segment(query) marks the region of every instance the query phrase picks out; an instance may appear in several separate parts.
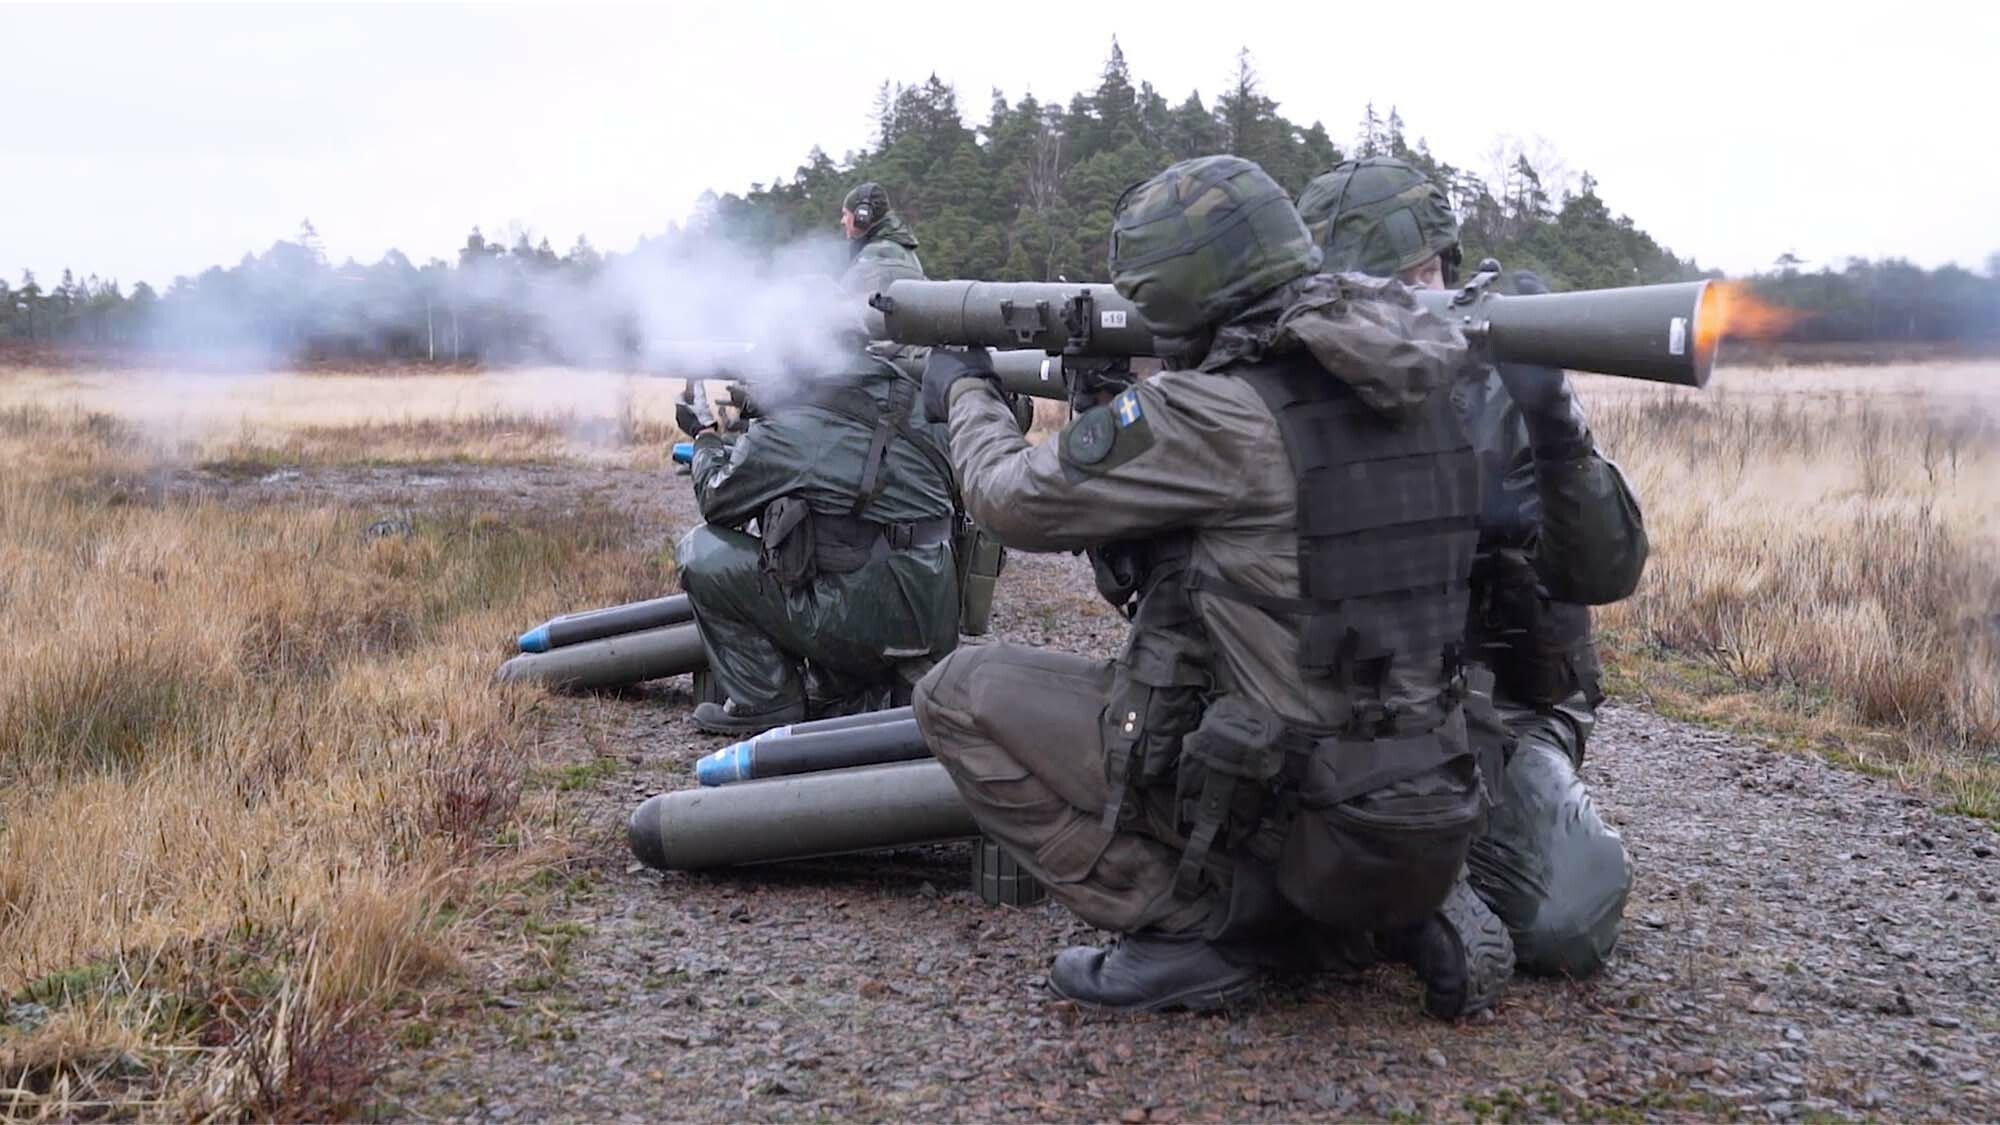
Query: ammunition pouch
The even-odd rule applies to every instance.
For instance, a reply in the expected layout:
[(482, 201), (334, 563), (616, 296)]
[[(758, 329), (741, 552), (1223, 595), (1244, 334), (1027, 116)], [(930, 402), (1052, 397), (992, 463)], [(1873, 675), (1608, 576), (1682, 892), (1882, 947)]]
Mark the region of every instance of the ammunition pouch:
[(998, 578), (1005, 566), (1005, 550), (998, 539), (987, 533), (968, 517), (961, 515), (956, 518), (953, 548), (960, 593), (960, 633), (972, 636), (984, 635), (989, 631), (990, 614)]
[(845, 574), (886, 559), (894, 552), (944, 543), (949, 537), (951, 521), (945, 518), (894, 524), (884, 524), (857, 518), (814, 513), (802, 498), (787, 495), (767, 504), (760, 518), (765, 570), (788, 590), (807, 585), (821, 574)]
[[(1177, 659), (1170, 644), (1146, 644), (1141, 668), (1134, 668), (1130, 653), (1113, 668), (1112, 693), (1101, 720), (1111, 798), (1103, 814), (1103, 825), (1108, 831), (1133, 818), (1146, 793), (1174, 784), (1183, 750), (1183, 738), (1200, 724), (1209, 683), (1205, 670)], [(1185, 681), (1152, 683), (1148, 680)]]
[(1555, 601), (1542, 592), (1529, 553), (1519, 548), (1501, 548), (1482, 553), (1473, 568), (1473, 600), (1466, 634), (1478, 660), (1493, 669), (1497, 692), (1512, 700), (1536, 707), (1551, 707), (1581, 691), (1593, 708), (1602, 700), (1601, 668), (1592, 638), (1589, 607)]
[[(1199, 894), (1212, 850), (1219, 841), (1227, 851), (1245, 849), (1267, 861), (1277, 858), (1280, 816), (1273, 815), (1284, 794), (1294, 791), (1302, 760), (1312, 741), (1299, 735), (1269, 711), (1238, 694), (1227, 694), (1214, 701), (1201, 715), (1198, 727), (1182, 740), (1174, 794), (1186, 843), (1176, 875), (1176, 893), (1189, 900)], [(1289, 784), (1278, 784), (1282, 774)]]
[(767, 503), (759, 518), (764, 568), (784, 589), (790, 590), (809, 585), (817, 575), (816, 529), (812, 511), (802, 497), (784, 496)]
[(1211, 655), (1206, 635), (1182, 580), (1186, 572), (1189, 542), (1184, 535), (1119, 544), (1089, 552), (1103, 590), (1106, 560), (1114, 560), (1131, 584), (1125, 603), (1113, 602), (1135, 620), (1125, 649), (1114, 664), (1111, 695), (1099, 720), (1106, 753), (1107, 802), (1101, 823), (1108, 832), (1134, 817), (1148, 792), (1168, 786), (1176, 775), (1184, 736), (1196, 728), (1215, 685), (1209, 670)]
[(1238, 694), (1218, 697), (1183, 741), (1175, 787), (1181, 830), (1188, 840), (1176, 876), (1176, 894), (1189, 899), (1200, 893), (1215, 846), (1249, 854), (1275, 867), (1278, 890), (1301, 912), (1319, 922), (1349, 928), (1384, 928), (1418, 923), (1449, 891), (1488, 808), (1490, 790), (1457, 718), (1426, 734), (1372, 738), (1317, 734), (1296, 727)]
[(1341, 737), (1317, 742), (1298, 785), (1295, 814), (1287, 828), (1277, 868), (1278, 888), (1290, 903), (1316, 922), (1352, 928), (1392, 929), (1418, 925), (1447, 896), (1485, 819), (1489, 795), (1466, 740), (1462, 722), (1456, 717), (1428, 734), (1360, 741)]
[(851, 573), (869, 564), (886, 560), (892, 553), (945, 543), (950, 536), (951, 520), (945, 517), (904, 523), (888, 524), (850, 517), (815, 514), (810, 520), (814, 534), (814, 555), (817, 572), (831, 574)]

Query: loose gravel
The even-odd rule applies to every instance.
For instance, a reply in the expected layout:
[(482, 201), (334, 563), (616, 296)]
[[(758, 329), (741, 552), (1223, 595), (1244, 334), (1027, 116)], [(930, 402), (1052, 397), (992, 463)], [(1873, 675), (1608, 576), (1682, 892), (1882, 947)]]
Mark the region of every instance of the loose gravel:
[[(1606, 973), (1587, 982), (1518, 979), (1495, 1013), (1452, 1027), (1419, 1015), (1414, 981), (1400, 968), (1274, 983), (1260, 999), (1225, 1015), (1116, 1017), (1084, 1012), (1044, 991), (1046, 962), (1063, 945), (1103, 938), (1058, 906), (986, 907), (968, 888), (969, 844), (943, 845), (710, 874), (654, 873), (633, 862), (622, 838), (626, 816), (646, 795), (693, 785), (692, 762), (725, 741), (695, 732), (686, 680), (552, 704), (544, 721), (536, 766), (584, 779), (558, 796), (585, 831), (585, 857), (535, 925), (563, 937), (554, 964), (501, 955), (474, 963), (466, 1003), (441, 1017), (429, 1045), (400, 1052), (378, 1086), (386, 1115), (478, 1120), (1006, 1119), (1147, 1121), (1418, 1117), (1684, 1119), (2000, 1119), (2000, 834), (1890, 783), (1615, 703), (1604, 708), (1586, 772), (1602, 809), (1634, 853), (1637, 880), (1620, 949)], [(684, 481), (558, 469), (456, 474), (436, 485), (370, 478), (335, 482), (328, 493), (374, 503), (443, 489), (460, 500), (548, 505), (585, 488), (639, 511), (662, 537), (694, 519)], [(1122, 619), (1095, 601), (1086, 564), (1072, 556), (1012, 556), (995, 613), (995, 638), (1108, 656), (1124, 633)]]

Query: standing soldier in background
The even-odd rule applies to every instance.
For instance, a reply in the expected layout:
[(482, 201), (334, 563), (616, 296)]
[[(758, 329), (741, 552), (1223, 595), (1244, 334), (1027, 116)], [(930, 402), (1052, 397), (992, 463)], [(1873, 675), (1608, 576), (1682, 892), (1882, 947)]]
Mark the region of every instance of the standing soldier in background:
[(1170, 369), (1081, 414), (1052, 441), (1029, 446), (996, 391), (989, 352), (932, 350), (925, 369), (926, 415), (951, 422), (951, 447), (968, 511), (1011, 548), (1090, 551), (1101, 592), (1134, 621), (1126, 650), (1115, 662), (1001, 643), (959, 650), (922, 681), (913, 700), (923, 734), (983, 829), (1084, 921), (1122, 935), (1114, 947), (1066, 949), (1051, 966), (1050, 987), (1075, 1001), (1118, 1010), (1215, 1007), (1251, 992), (1264, 972), (1330, 946), (1380, 952), (1417, 969), (1429, 1013), (1454, 1019), (1488, 1007), (1513, 968), (1505, 930), (1466, 887), (1460, 873), (1487, 794), (1461, 718), (1460, 652), (1478, 508), (1477, 466), (1447, 391), (1466, 361), (1464, 339), (1393, 283), (1315, 274), (1321, 255), (1285, 193), (1255, 163), (1221, 155), (1179, 163), (1125, 193), (1113, 213), (1112, 283), (1177, 350)]
[[(693, 437), (692, 482), (704, 520), (677, 544), (677, 565), (707, 649), (709, 666), (728, 701), (698, 704), (695, 725), (714, 734), (753, 732), (818, 714), (893, 705), (928, 668), (957, 645), (959, 602), (952, 549), (954, 494), (950, 463), (935, 433), (912, 416), (918, 385), (892, 362), (866, 352), (867, 339), (858, 322), (844, 341), (845, 352), (787, 396), (759, 403), (759, 416), (733, 444), (724, 444), (704, 400), (677, 408), (681, 427)], [(754, 519), (759, 525), (755, 537), (744, 529)]]
[(865, 300), (895, 280), (924, 279), (926, 275), (916, 252), (918, 240), (904, 220), (892, 211), (886, 190), (879, 183), (865, 182), (850, 190), (843, 203), (841, 226), (849, 242), (851, 261), (841, 279), (842, 287)]
[[(1491, 708), (1477, 697), (1467, 705), (1473, 738), (1500, 746), (1513, 741), (1497, 810), (1471, 854), (1471, 884), (1510, 930), (1520, 968), (1536, 974), (1584, 976), (1598, 970), (1615, 945), (1632, 876), (1621, 839), (1599, 816), (1578, 774), (1601, 693), (1588, 606), (1615, 602), (1634, 591), (1649, 551), (1639, 505), (1619, 470), (1598, 452), (1569, 382), (1560, 370), (1502, 363), (1457, 391), (1466, 426), (1481, 461), (1483, 488), (1467, 652), (1485, 671), (1473, 679), (1481, 694), (1489, 683)], [(1397, 278), (1414, 287), (1442, 288), (1456, 284), (1461, 255), (1457, 221), (1443, 192), (1414, 168), (1392, 158), (1345, 162), (1312, 182), (1300, 197), (1299, 211), (1325, 252), (1328, 270)], [(1510, 277), (1515, 293), (1548, 292), (1532, 272)]]

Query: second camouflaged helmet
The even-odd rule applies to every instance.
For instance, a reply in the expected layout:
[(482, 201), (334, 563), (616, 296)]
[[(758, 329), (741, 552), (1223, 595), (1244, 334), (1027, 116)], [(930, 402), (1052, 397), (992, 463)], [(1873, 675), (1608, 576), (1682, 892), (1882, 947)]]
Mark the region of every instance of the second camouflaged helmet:
[(1109, 259), (1110, 276), (1117, 291), (1132, 301), (1159, 336), (1191, 341), (1242, 310), (1269, 290), (1317, 270), (1322, 256), (1285, 192), (1254, 162), (1221, 154), (1183, 161), (1126, 190), (1114, 207)]
[(1328, 272), (1358, 272), (1386, 278), (1419, 265), (1435, 255), (1441, 257), (1446, 283), (1454, 283), (1460, 258), (1458, 221), (1444, 192), (1414, 167), (1388, 156), (1344, 162), (1313, 180), (1299, 198), (1298, 210), (1325, 254)]

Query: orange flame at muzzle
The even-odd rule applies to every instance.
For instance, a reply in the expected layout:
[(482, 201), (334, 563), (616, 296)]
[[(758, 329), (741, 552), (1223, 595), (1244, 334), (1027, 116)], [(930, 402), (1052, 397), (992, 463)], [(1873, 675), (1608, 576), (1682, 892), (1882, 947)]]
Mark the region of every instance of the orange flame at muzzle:
[(1722, 280), (1710, 282), (1703, 292), (1696, 318), (1696, 346), (1706, 356), (1724, 339), (1772, 340), (1782, 337), (1805, 318), (1806, 313), (1771, 304), (1756, 295), (1748, 284), (1741, 281)]

